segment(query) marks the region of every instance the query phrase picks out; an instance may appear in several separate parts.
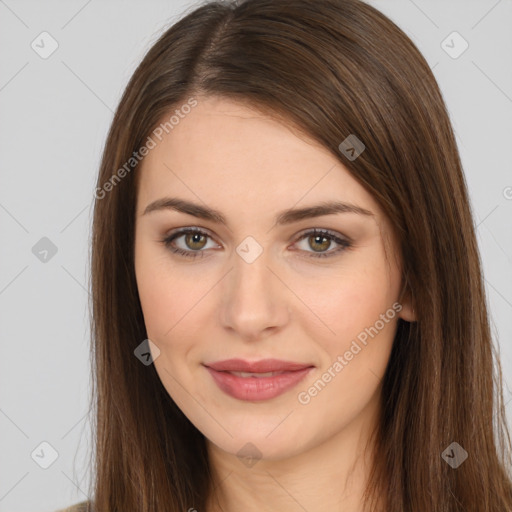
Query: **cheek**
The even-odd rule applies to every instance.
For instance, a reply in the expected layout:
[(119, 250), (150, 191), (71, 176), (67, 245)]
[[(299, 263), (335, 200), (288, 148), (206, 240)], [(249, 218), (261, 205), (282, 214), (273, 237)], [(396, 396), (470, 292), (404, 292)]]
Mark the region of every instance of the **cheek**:
[[(354, 267), (343, 275), (339, 274), (324, 290), (323, 294), (311, 292), (305, 300), (318, 317), (309, 313), (301, 328), (308, 331), (308, 337), (314, 341), (322, 354), (320, 368), (316, 375), (300, 388), (299, 403), (306, 404), (311, 403), (324, 423), (324, 427), (336, 429), (356, 416), (371, 400), (378, 388), (388, 363), (396, 331), (398, 312), (392, 307), (395, 302), (389, 274), (385, 268), (375, 264), (371, 271)], [(324, 417), (324, 411), (329, 411), (328, 415)]]
[(192, 347), (189, 340), (204, 338), (204, 319), (198, 317), (201, 313), (201, 307), (206, 294), (213, 284), (209, 279), (205, 279), (204, 272), (197, 267), (197, 272), (191, 266), (185, 270), (173, 265), (171, 259), (161, 248), (152, 246), (149, 242), (136, 248), (135, 269), (139, 296), (148, 338), (154, 342), (160, 349), (163, 356), (156, 361), (157, 366), (169, 357), (172, 362), (174, 355), (187, 353)]
[(322, 331), (326, 339), (332, 339), (334, 343), (347, 336), (353, 336), (366, 327), (373, 324), (392, 306), (394, 299), (391, 278), (386, 269), (377, 264), (366, 266), (362, 264), (355, 266), (347, 266), (346, 270), (331, 273), (328, 277), (319, 279), (304, 286), (297, 293), (301, 298), (306, 306), (314, 313), (303, 317), (316, 324), (322, 324)]
[(330, 369), (340, 356), (345, 360), (343, 369), (336, 380), (340, 383), (346, 379), (352, 384), (367, 385), (369, 380), (377, 382), (376, 376), (382, 377), (389, 358), (396, 330), (398, 312), (392, 307), (396, 300), (395, 294), (397, 274), (397, 270), (388, 268), (383, 253), (376, 251), (366, 253), (364, 258), (360, 253), (341, 269), (300, 288), (297, 293), (310, 310), (300, 317), (299, 321), (310, 339), (314, 340), (323, 353), (322, 366), (324, 371)]
[(183, 306), (183, 296), (187, 291), (182, 287), (176, 272), (169, 272), (169, 261), (162, 257), (161, 249), (151, 247), (150, 242), (142, 243), (136, 243), (135, 250), (135, 271), (138, 290), (148, 337), (158, 343), (164, 340), (166, 333), (178, 322), (180, 310)]

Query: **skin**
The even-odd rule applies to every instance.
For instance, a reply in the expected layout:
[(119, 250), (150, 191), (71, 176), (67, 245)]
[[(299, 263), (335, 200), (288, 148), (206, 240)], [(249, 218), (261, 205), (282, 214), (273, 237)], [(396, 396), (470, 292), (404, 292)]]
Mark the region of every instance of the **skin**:
[[(361, 499), (372, 458), (370, 434), (377, 422), (382, 377), (389, 359), (398, 319), (414, 321), (411, 305), (400, 297), (401, 281), (400, 259), (391, 227), (375, 201), (331, 152), (289, 127), (245, 105), (226, 99), (198, 96), (198, 105), (149, 152), (139, 168), (135, 244), (135, 271), (148, 337), (161, 351), (154, 363), (162, 384), (190, 421), (205, 435), (214, 472), (219, 483), (207, 511), (307, 511), (326, 510), (361, 512)], [(258, 402), (238, 400), (222, 392), (202, 364), (234, 357), (252, 360), (277, 358), (316, 366), (296, 387), (272, 399)], [(398, 301), (403, 308), (349, 361), (307, 404), (299, 403), (298, 394), (308, 390), (350, 347), (353, 340)], [(274, 216), (285, 209), (315, 205), (328, 200), (342, 200), (372, 211), (373, 217), (346, 212), (305, 219), (289, 225), (274, 226)], [(143, 214), (149, 203), (166, 196), (178, 197), (219, 210), (226, 217), (229, 227), (169, 208)], [(162, 241), (173, 229), (199, 227), (209, 236), (196, 238), (183, 235), (174, 240), (174, 246), (192, 252), (204, 252), (195, 259), (173, 253)], [(352, 246), (335, 254), (340, 245), (331, 239), (316, 241), (301, 234), (313, 228), (325, 229), (352, 240)], [(248, 235), (255, 239), (264, 252), (249, 264), (235, 250)], [(236, 453), (249, 442), (259, 450), (253, 465), (246, 464)], [(314, 257), (319, 251), (334, 255), (323, 258)]]

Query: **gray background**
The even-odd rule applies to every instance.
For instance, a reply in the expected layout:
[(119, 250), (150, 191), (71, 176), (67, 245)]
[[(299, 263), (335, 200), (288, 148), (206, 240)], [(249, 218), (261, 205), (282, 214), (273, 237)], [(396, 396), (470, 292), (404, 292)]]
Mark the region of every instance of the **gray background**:
[[(114, 110), (131, 73), (158, 36), (197, 1), (44, 1), (0, 0), (0, 136), (1, 168), (0, 209), (1, 241), (0, 296), (2, 356), (0, 362), (0, 512), (49, 511), (86, 499), (88, 480), (85, 463), (91, 444), (87, 411), (89, 400), (88, 254), (91, 205), (100, 156)], [(512, 285), (512, 174), (510, 154), (512, 135), (512, 0), (423, 0), (375, 0), (370, 2), (394, 20), (416, 43), (433, 69), (447, 103), (461, 152), (478, 231), (494, 337), (500, 347), (505, 376), (508, 417), (512, 418)], [(47, 30), (60, 46), (45, 60), (30, 47), (33, 40), (48, 51), (50, 43), (37, 36)], [(45, 236), (58, 248), (55, 255), (49, 252), (44, 263), (31, 250)], [(43, 469), (34, 461), (49, 462), (50, 449), (39, 446), (45, 440), (59, 455), (49, 469)], [(456, 30), (470, 45), (457, 59), (450, 56), (463, 50), (463, 41), (453, 36), (442, 42)]]

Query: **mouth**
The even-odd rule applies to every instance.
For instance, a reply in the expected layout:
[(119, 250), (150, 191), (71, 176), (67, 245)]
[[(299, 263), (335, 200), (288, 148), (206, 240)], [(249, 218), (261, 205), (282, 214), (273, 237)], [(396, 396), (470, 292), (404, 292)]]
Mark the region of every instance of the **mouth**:
[(261, 401), (270, 399), (280, 395), (297, 385), (314, 367), (313, 365), (273, 359), (267, 359), (251, 362), (240, 359), (232, 359), (213, 363), (204, 364), (216, 384), (223, 392), (236, 399), (248, 401)]

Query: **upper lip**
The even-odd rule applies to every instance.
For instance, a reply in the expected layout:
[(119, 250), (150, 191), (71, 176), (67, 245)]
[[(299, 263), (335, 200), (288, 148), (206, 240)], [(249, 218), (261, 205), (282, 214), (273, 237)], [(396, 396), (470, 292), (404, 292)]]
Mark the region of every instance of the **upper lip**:
[(216, 371), (233, 371), (253, 373), (261, 373), (283, 371), (295, 371), (307, 368), (313, 366), (313, 365), (275, 359), (263, 359), (256, 361), (248, 361), (236, 358), (210, 363), (204, 365)]

